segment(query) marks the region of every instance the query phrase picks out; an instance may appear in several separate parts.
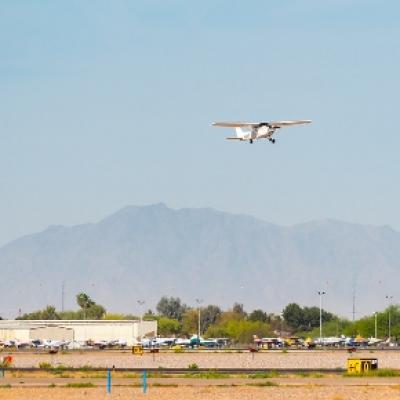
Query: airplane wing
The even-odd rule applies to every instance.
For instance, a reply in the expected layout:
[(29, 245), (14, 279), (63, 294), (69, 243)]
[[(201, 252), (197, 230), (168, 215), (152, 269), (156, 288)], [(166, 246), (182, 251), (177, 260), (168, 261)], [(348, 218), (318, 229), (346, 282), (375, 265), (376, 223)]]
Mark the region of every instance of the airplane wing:
[(247, 127), (249, 128), (257, 126), (261, 123), (249, 122), (214, 122), (213, 121), (212, 126), (219, 127), (231, 127), (233, 128), (240, 127), (240, 128)]
[(278, 121), (268, 122), (267, 124), (272, 127), (277, 127), (277, 128), (294, 125), (305, 124), (313, 122), (310, 120), (287, 120), (285, 121)]
[(313, 122), (310, 120), (282, 120), (284, 121), (262, 122), (213, 122), (211, 125), (217, 127), (246, 128), (260, 127), (260, 126), (264, 125), (268, 126), (272, 128), (277, 128), (294, 125), (304, 124)]

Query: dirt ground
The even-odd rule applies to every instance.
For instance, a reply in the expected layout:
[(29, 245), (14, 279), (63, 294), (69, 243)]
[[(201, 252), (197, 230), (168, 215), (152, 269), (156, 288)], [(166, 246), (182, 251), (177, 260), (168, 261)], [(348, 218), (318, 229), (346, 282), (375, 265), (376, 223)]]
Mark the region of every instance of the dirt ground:
[(149, 388), (148, 394), (143, 394), (141, 388), (129, 388), (125, 387), (113, 388), (112, 393), (108, 396), (103, 388), (89, 388), (85, 389), (67, 388), (0, 388), (0, 399), (15, 400), (25, 400), (29, 399), (42, 400), (79, 400), (83, 399), (92, 400), (128, 399), (143, 400), (205, 400), (266, 400), (361, 400), (400, 400), (400, 387), (372, 387), (368, 386), (360, 387), (326, 387), (310, 386), (307, 387), (207, 387)]
[[(135, 356), (128, 352), (118, 352), (97, 351), (91, 352), (60, 353), (53, 355), (46, 353), (13, 353), (15, 367), (38, 367), (40, 362), (48, 362), (54, 366), (61, 365), (76, 367), (86, 366), (110, 368), (114, 366), (118, 368), (187, 368), (189, 364), (195, 363), (201, 368), (297, 368), (345, 368), (346, 362), (350, 355), (345, 351), (291, 351), (285, 352), (277, 351), (254, 353), (245, 352), (241, 353), (214, 353), (210, 352), (202, 353), (197, 352), (189, 353), (166, 353), (152, 354), (146, 353), (141, 356)], [(351, 355), (357, 357), (378, 357), (380, 368), (387, 368), (400, 369), (400, 351), (366, 351), (359, 351)], [(8, 353), (2, 352), (3, 357)]]

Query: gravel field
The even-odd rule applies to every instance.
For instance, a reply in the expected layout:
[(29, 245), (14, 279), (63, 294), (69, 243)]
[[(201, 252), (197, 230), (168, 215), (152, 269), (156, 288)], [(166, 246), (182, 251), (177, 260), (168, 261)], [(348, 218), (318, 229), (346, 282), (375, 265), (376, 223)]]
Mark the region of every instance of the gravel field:
[[(256, 353), (245, 352), (241, 353), (166, 353), (152, 354), (146, 353), (141, 356), (135, 356), (128, 352), (109, 352), (105, 351), (59, 354), (52, 355), (45, 353), (13, 353), (15, 367), (38, 367), (40, 362), (48, 362), (55, 366), (60, 364), (73, 367), (80, 367), (88, 364), (93, 367), (140, 368), (187, 368), (189, 364), (195, 363), (201, 368), (284, 368), (344, 368), (348, 357), (378, 357), (380, 368), (387, 368), (400, 369), (400, 351), (367, 351), (358, 351), (350, 355), (344, 351), (290, 351), (286, 353), (279, 351)], [(3, 355), (8, 354), (3, 351)]]
[(139, 388), (115, 388), (109, 396), (103, 389), (95, 388), (84, 389), (66, 388), (6, 388), (0, 389), (0, 399), (15, 400), (25, 400), (29, 399), (42, 400), (79, 400), (83, 399), (92, 400), (128, 399), (145, 400), (216, 400), (287, 400), (400, 400), (400, 389), (387, 387), (350, 387), (338, 388), (311, 386), (306, 388), (292, 387), (286, 388), (274, 387), (209, 387), (195, 388), (189, 387), (167, 388), (151, 388), (145, 396)]

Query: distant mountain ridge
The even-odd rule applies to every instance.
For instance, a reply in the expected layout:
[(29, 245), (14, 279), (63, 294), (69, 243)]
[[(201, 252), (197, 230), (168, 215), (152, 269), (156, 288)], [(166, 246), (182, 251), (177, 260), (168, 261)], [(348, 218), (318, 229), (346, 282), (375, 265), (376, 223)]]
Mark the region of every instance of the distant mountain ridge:
[(385, 294), (396, 294), (396, 282), (400, 275), (400, 233), (387, 226), (379, 227), (358, 225), (332, 220), (315, 221), (286, 227), (271, 224), (250, 216), (229, 214), (209, 208), (173, 210), (161, 203), (142, 207), (128, 206), (96, 223), (79, 225), (71, 227), (51, 226), (42, 232), (22, 237), (0, 248), (0, 268), (3, 277), (0, 281), (1, 315), (15, 316), (19, 308), (28, 311), (52, 304), (59, 307), (61, 302), (61, 282), (66, 281), (66, 307), (74, 308), (74, 295), (80, 290), (86, 291), (99, 303), (105, 305), (108, 310), (139, 313), (137, 298), (146, 299), (146, 308), (153, 308), (162, 295), (180, 296), (187, 304), (195, 305), (195, 298), (203, 298), (205, 304), (219, 304), (227, 308), (235, 301), (243, 303), (249, 309), (260, 307), (270, 312), (276, 312), (291, 301), (309, 305), (318, 304), (317, 290), (325, 289), (324, 305), (331, 311), (350, 317), (354, 289), (356, 294), (356, 308), (361, 313), (369, 313), (385, 307)]

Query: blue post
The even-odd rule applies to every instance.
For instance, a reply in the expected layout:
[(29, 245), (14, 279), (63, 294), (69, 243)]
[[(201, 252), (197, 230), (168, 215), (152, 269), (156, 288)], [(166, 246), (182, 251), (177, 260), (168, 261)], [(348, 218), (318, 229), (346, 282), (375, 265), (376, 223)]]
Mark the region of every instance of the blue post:
[(146, 394), (147, 390), (147, 372), (148, 371), (144, 370), (142, 376), (143, 389), (143, 393)]
[(111, 370), (108, 370), (107, 373), (107, 394), (110, 394), (111, 392)]

